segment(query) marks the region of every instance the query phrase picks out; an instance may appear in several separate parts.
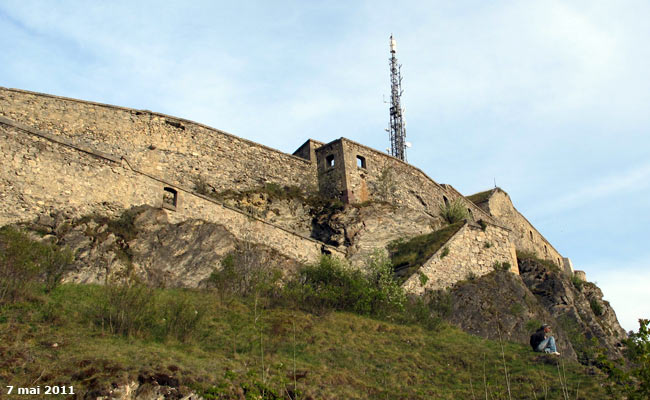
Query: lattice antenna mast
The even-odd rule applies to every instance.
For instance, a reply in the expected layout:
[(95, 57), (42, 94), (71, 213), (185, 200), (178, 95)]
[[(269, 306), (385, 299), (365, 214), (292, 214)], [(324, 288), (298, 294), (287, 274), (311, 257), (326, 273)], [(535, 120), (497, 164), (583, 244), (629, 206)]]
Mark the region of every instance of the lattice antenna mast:
[(402, 87), (401, 64), (398, 64), (396, 56), (396, 42), (392, 35), (390, 37), (390, 50), (391, 56), (390, 60), (391, 80), (391, 95), (390, 118), (390, 129), (387, 129), (390, 135), (391, 149), (391, 155), (406, 162), (406, 146), (407, 148), (404, 114), (404, 110), (401, 106), (401, 96), (403, 93)]

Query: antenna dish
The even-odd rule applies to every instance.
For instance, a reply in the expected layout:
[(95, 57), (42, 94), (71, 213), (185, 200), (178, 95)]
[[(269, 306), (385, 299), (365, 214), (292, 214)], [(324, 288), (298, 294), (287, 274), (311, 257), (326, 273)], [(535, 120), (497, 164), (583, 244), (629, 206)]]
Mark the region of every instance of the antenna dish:
[(410, 142), (405, 142), (405, 147), (410, 148), (412, 147), (412, 143)]
[(390, 49), (391, 53), (395, 53), (396, 51), (396, 42), (391, 33), (390, 42)]

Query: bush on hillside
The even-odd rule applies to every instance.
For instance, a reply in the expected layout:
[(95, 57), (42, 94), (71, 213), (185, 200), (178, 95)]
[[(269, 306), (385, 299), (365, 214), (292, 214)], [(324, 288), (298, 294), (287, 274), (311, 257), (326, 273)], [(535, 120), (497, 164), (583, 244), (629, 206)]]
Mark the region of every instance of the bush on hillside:
[(30, 297), (30, 292), (38, 287), (44, 287), (47, 292), (54, 289), (60, 282), (63, 275), (69, 268), (73, 260), (73, 253), (68, 249), (62, 249), (53, 244), (37, 242), (29, 238), (27, 234), (13, 227), (5, 226), (0, 229), (0, 303), (21, 301)]
[(364, 315), (372, 315), (379, 316), (402, 312), (406, 301), (406, 296), (403, 290), (394, 278), (389, 259), (384, 254), (374, 253), (368, 260), (365, 271), (353, 268), (345, 261), (328, 256), (322, 256), (318, 263), (305, 266), (294, 280), (288, 283), (284, 295), (295, 302), (299, 307), (312, 312), (320, 313), (331, 310), (348, 311)]
[(239, 245), (235, 251), (228, 254), (221, 261), (221, 268), (214, 271), (208, 279), (208, 284), (216, 290), (221, 300), (231, 299), (234, 296), (240, 296), (245, 297), (253, 295), (258, 297), (263, 294), (273, 296), (275, 291), (279, 290), (279, 282), (282, 275), (280, 271), (269, 267), (268, 262), (264, 258), (264, 253), (256, 246), (250, 243), (246, 242)]
[(196, 298), (189, 295), (187, 291), (182, 289), (162, 291), (148, 287), (132, 278), (125, 283), (119, 284), (111, 283), (101, 288), (100, 294), (86, 312), (89, 319), (97, 326), (112, 333), (129, 337), (151, 338), (163, 341), (170, 338), (174, 338), (181, 342), (186, 342), (196, 335), (207, 311), (202, 304), (196, 302)]

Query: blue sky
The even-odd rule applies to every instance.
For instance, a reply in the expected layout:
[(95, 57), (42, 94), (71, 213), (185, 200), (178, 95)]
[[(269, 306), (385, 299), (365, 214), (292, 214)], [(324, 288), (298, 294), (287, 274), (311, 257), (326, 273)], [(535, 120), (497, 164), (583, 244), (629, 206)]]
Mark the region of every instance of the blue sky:
[(344, 136), (381, 150), (387, 147), (388, 106), (382, 101), (389, 96), (388, 38), (392, 32), (398, 41), (398, 57), (403, 67), (408, 140), (414, 144), (408, 153), (409, 161), (440, 183), (450, 183), (465, 195), (488, 189), (496, 183), (510, 194), (517, 208), (566, 256), (602, 288), (626, 330), (638, 329), (637, 318), (650, 318), (650, 135), (650, 45), (649, 3), (645, 1), (421, 1), (409, 2), (365, 1), (132, 2), (2, 1), (0, 12), (0, 85), (166, 113), (197, 121), (290, 153), (309, 137), (326, 142)]

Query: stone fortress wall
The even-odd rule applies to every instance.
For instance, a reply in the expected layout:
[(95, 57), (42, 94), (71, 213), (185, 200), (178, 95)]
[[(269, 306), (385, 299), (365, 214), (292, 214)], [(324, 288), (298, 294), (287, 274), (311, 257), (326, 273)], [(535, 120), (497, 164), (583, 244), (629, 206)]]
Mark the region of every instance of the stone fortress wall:
[[(5, 117), (1, 141), (3, 162), (2, 185), (8, 188), (1, 193), (0, 225), (32, 218), (36, 214), (57, 208), (74, 208), (80, 214), (100, 211), (117, 213), (118, 209), (141, 204), (162, 206), (163, 195), (173, 192), (177, 202), (174, 212), (169, 212), (171, 221), (198, 218), (219, 223), (236, 230), (235, 235), (252, 237), (259, 243), (274, 244), (281, 252), (299, 260), (313, 261), (322, 251), (343, 254), (314, 240), (258, 219), (197, 194), (193, 190), (199, 180), (218, 190), (252, 190), (268, 183), (301, 187), (306, 190), (317, 190), (325, 196), (340, 198), (344, 203), (362, 203), (368, 200), (380, 200), (438, 217), (440, 205), (459, 199), (469, 211), (469, 223), (462, 235), (449, 244), (460, 252), (460, 242), (468, 252), (467, 259), (458, 259), (457, 267), (464, 272), (475, 258), (473, 240), (495, 243), (493, 250), (480, 252), (486, 256), (512, 263), (512, 246), (502, 242), (502, 235), (519, 249), (531, 248), (540, 255), (548, 253), (550, 259), (562, 256), (528, 223), (537, 236), (537, 241), (522, 237), (517, 215), (505, 212), (497, 213), (497, 199), (493, 207), (477, 206), (450, 186), (438, 184), (420, 170), (393, 157), (344, 138), (326, 144), (310, 139), (291, 155), (194, 122), (144, 110), (137, 110), (0, 87), (0, 116)], [(442, 263), (431, 263), (426, 271), (449, 270), (455, 255)], [(481, 220), (489, 226), (483, 233), (469, 234), (476, 229), (471, 223)], [(487, 258), (472, 272), (480, 276), (489, 268)]]
[(317, 187), (315, 167), (308, 161), (194, 122), (144, 110), (138, 110), (12, 89), (0, 88), (0, 115), (27, 126), (64, 138), (73, 144), (90, 147), (97, 151), (124, 156), (135, 169), (158, 177), (174, 184), (192, 187), (199, 176), (207, 183), (218, 190), (232, 189), (243, 190), (261, 186), (268, 182), (284, 185), (296, 185), (312, 188)]
[(345, 138), (341, 138), (315, 149), (316, 161), (318, 165), (320, 190), (332, 197), (339, 197), (346, 203), (362, 203), (369, 200), (387, 201), (397, 205), (423, 211), (431, 215), (438, 215), (440, 205), (459, 199), (467, 209), (471, 220), (483, 220), (487, 223), (499, 225), (497, 220), (447, 185), (440, 185), (430, 178), (419, 169), (391, 156)]
[(551, 261), (561, 267), (568, 273), (573, 274), (573, 267), (570, 259), (562, 256), (551, 244), (514, 206), (508, 194), (499, 188), (496, 188), (490, 191), (481, 193), (480, 200), (478, 203), (481, 208), (500, 221), (512, 231), (511, 238), (517, 249), (534, 253), (539, 257)]
[[(510, 231), (498, 226), (489, 225), (484, 229), (475, 224), (466, 223), (463, 227), (451, 237), (449, 241), (431, 256), (416, 273), (406, 280), (404, 284), (405, 289), (411, 293), (421, 294), (428, 290), (443, 289), (457, 282), (473, 277), (479, 277), (490, 272), (506, 263), (510, 271), (518, 275), (519, 273), (514, 245), (509, 240)], [(420, 273), (426, 277), (423, 283)]]
[[(342, 258), (346, 255), (332, 247), (253, 217), (235, 209), (229, 208), (209, 198), (196, 194), (192, 190), (131, 168), (128, 159), (94, 151), (88, 147), (78, 146), (62, 138), (24, 126), (4, 118), (0, 118), (0, 161), (3, 166), (0, 179), (3, 189), (0, 193), (0, 226), (11, 223), (33, 220), (35, 216), (49, 213), (53, 211), (63, 212), (74, 218), (97, 213), (114, 216), (127, 208), (137, 205), (149, 205), (168, 209), (169, 221), (175, 223), (190, 219), (201, 219), (222, 225), (239, 239), (266, 245), (298, 261), (311, 262), (326, 251)], [(173, 195), (173, 203), (163, 203), (165, 194)]]

